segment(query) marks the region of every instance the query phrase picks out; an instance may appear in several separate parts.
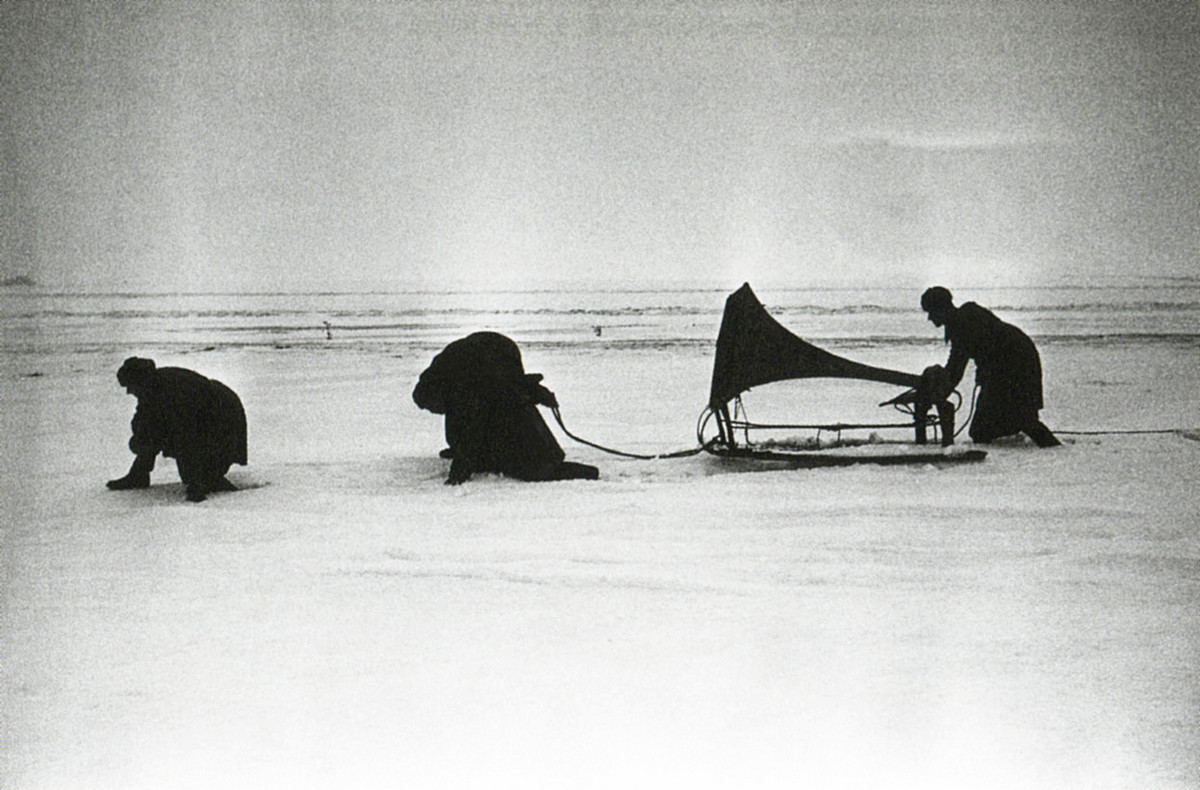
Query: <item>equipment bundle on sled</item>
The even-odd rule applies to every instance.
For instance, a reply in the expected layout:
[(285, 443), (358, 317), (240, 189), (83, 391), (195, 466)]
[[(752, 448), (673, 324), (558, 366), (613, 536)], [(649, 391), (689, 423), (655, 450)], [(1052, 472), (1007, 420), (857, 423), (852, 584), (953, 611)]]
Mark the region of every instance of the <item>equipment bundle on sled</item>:
[[(918, 375), (856, 363), (823, 350), (799, 338), (776, 321), (757, 298), (747, 283), (728, 297), (718, 335), (708, 407), (701, 416), (697, 432), (702, 448), (719, 457), (783, 461), (798, 467), (840, 466), (860, 463), (893, 464), (981, 461), (987, 454), (981, 450), (953, 450), (956, 403), (938, 394), (944, 392), (942, 368), (934, 365)], [(896, 423), (757, 424), (745, 419), (740, 396), (750, 388), (776, 382), (806, 378), (843, 378), (878, 382), (909, 388), (879, 405), (893, 405), (910, 419)], [(903, 429), (912, 431), (912, 443), (876, 442), (850, 450), (821, 447), (819, 433), (857, 430)], [(751, 436), (801, 429), (818, 431), (816, 445), (774, 441), (756, 442)], [(941, 438), (942, 451), (928, 447), (930, 432)], [(705, 436), (710, 423), (715, 423), (717, 433), (714, 437)]]

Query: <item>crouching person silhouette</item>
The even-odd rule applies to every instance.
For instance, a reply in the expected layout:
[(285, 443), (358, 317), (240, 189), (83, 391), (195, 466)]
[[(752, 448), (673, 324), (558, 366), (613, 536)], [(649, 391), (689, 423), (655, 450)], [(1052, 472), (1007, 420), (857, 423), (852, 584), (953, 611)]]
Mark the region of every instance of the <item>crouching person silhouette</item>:
[(187, 369), (172, 367), (157, 368), (153, 360), (131, 356), (117, 372), (118, 382), (137, 398), (137, 406), (131, 425), (133, 434), (128, 446), (136, 457), (127, 474), (107, 483), (108, 488), (116, 490), (147, 488), (158, 453), (174, 458), (189, 501), (202, 502), (210, 492), (237, 490), (225, 476), (232, 464), (246, 465), (247, 461), (247, 429), (243, 406), (237, 395), (226, 385)]
[(412, 396), (419, 408), (445, 416), (445, 435), (449, 448), (441, 453), (452, 460), (446, 484), (462, 484), (475, 473), (494, 472), (529, 482), (573, 479), (599, 479), (597, 467), (565, 461), (565, 455), (536, 406), (557, 407), (555, 395), (541, 384), (541, 374), (525, 374), (518, 346), (509, 337), (493, 332), (478, 332), (452, 342), (441, 351), (421, 375)]

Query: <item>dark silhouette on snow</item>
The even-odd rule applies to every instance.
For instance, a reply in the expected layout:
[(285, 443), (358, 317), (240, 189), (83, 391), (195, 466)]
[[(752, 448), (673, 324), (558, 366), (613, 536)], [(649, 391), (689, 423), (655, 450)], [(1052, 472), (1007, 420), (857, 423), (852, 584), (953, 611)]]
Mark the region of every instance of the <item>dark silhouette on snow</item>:
[(148, 487), (157, 455), (174, 458), (189, 501), (203, 501), (209, 492), (237, 490), (225, 476), (232, 464), (246, 465), (247, 461), (247, 429), (243, 406), (236, 393), (220, 382), (183, 368), (169, 367), (157, 368), (153, 360), (131, 357), (124, 362), (117, 374), (118, 382), (139, 401), (131, 425), (133, 434), (128, 446), (136, 458), (125, 477), (107, 482), (109, 489), (122, 490)]
[(971, 301), (955, 307), (950, 291), (940, 286), (927, 289), (921, 297), (921, 305), (934, 325), (944, 328), (945, 338), (952, 346), (942, 379), (943, 396), (953, 390), (961, 380), (968, 360), (974, 360), (979, 391), (969, 432), (970, 437), (977, 443), (988, 443), (998, 438), (1024, 432), (1040, 447), (1056, 447), (1061, 443), (1039, 419), (1039, 412), (1043, 405), (1042, 372), (1039, 354), (1032, 340), (1020, 329), (999, 319), (990, 311)]
[(528, 481), (576, 479), (598, 479), (599, 471), (593, 466), (564, 461), (565, 455), (537, 409), (538, 405), (557, 407), (555, 395), (541, 384), (541, 374), (525, 374), (518, 345), (506, 336), (493, 332), (478, 332), (452, 342), (441, 351), (421, 375), (412, 395), (419, 408), (445, 415), (445, 435), (449, 447), (440, 454), (451, 461), (447, 484), (460, 484), (476, 473), (493, 472)]

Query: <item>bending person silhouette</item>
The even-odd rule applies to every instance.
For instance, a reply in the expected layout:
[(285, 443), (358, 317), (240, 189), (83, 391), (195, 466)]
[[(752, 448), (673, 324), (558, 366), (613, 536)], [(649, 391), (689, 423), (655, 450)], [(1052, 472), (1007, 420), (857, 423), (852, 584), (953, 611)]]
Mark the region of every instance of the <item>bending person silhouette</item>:
[(968, 435), (977, 443), (987, 443), (1004, 436), (1025, 433), (1040, 447), (1056, 447), (1061, 443), (1039, 419), (1039, 411), (1043, 406), (1042, 373), (1039, 354), (1032, 340), (1021, 329), (1002, 321), (990, 311), (973, 302), (967, 302), (956, 308), (949, 290), (939, 286), (927, 289), (921, 297), (921, 306), (935, 326), (944, 327), (945, 339), (952, 345), (943, 382), (946, 395), (961, 381), (968, 360), (974, 360), (979, 391)]
[(475, 473), (494, 472), (529, 482), (571, 479), (598, 479), (599, 470), (592, 466), (564, 461), (565, 455), (537, 409), (538, 404), (557, 407), (555, 395), (541, 384), (541, 374), (525, 374), (518, 345), (507, 337), (493, 332), (478, 332), (452, 342), (442, 350), (421, 375), (411, 397), (420, 408), (445, 416), (445, 435), (449, 448), (441, 453), (452, 460), (446, 484), (462, 484)]
[(247, 429), (243, 406), (236, 393), (220, 382), (183, 368), (169, 367), (157, 368), (153, 360), (131, 357), (118, 369), (117, 380), (138, 402), (131, 424), (132, 434), (128, 447), (136, 456), (128, 474), (107, 483), (109, 489), (122, 490), (150, 487), (150, 477), (158, 453), (174, 458), (189, 501), (202, 502), (210, 492), (237, 490), (225, 476), (231, 464), (247, 464)]

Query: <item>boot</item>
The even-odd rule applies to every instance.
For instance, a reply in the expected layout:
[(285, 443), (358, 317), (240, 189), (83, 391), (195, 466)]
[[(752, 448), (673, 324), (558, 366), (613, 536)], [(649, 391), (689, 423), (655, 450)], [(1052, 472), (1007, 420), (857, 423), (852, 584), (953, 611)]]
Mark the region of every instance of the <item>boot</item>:
[(224, 475), (218, 478), (211, 484), (210, 489), (213, 492), (230, 492), (238, 490), (236, 486), (228, 480)]
[(147, 488), (150, 486), (150, 478), (149, 474), (137, 474), (132, 472), (120, 478), (108, 481), (106, 484), (110, 490), (127, 490)]
[(1035, 425), (1028, 427), (1025, 431), (1034, 442), (1041, 448), (1047, 448), (1061, 446), (1061, 442), (1054, 435), (1049, 428), (1039, 421)]
[(144, 454), (136, 456), (129, 470), (125, 476), (117, 479), (111, 480), (106, 483), (107, 487), (112, 490), (126, 490), (146, 488), (150, 487), (150, 474), (155, 464), (155, 455)]

